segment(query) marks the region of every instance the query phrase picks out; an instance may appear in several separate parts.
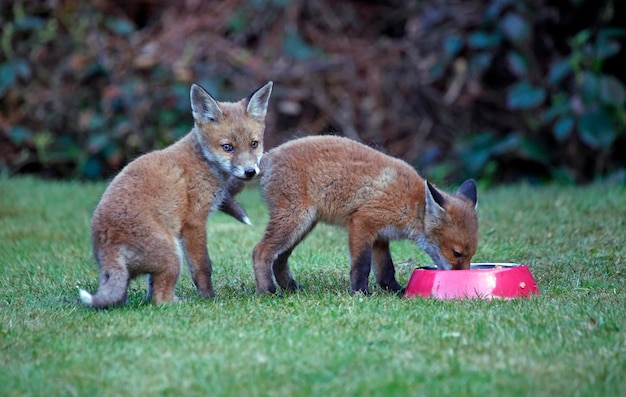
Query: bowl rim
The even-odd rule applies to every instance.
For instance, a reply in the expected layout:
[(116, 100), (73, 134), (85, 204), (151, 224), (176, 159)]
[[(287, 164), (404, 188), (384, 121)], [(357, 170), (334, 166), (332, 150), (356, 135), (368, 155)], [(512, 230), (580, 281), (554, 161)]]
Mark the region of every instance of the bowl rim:
[[(503, 269), (516, 268), (526, 265), (518, 263), (510, 262), (477, 262), (475, 263), (470, 263), (470, 269), (465, 270), (486, 270)], [(447, 271), (438, 268), (434, 265), (427, 265), (421, 266), (415, 268), (419, 270), (432, 271)]]

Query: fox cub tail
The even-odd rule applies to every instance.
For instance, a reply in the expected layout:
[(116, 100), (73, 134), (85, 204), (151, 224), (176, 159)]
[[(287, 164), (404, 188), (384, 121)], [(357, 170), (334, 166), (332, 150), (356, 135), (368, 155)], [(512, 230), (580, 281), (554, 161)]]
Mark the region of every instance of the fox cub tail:
[(130, 275), (126, 267), (113, 272), (107, 272), (101, 277), (101, 281), (97, 293), (93, 295), (83, 289), (79, 289), (79, 297), (83, 304), (86, 306), (98, 309), (124, 305), (126, 301), (128, 284), (130, 280)]

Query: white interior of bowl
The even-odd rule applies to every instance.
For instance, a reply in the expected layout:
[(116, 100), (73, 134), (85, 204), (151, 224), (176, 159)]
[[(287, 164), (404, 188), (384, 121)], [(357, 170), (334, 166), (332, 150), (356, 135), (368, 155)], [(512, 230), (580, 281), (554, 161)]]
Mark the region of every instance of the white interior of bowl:
[(470, 267), (471, 270), (476, 269), (485, 269), (504, 268), (509, 268), (516, 267), (520, 266), (520, 264), (514, 263), (472, 263), (471, 262)]
[[(515, 263), (498, 263), (495, 262), (491, 263), (470, 263), (470, 270), (488, 269), (505, 268), (511, 268), (521, 266), (521, 264)], [(428, 265), (424, 266), (417, 267), (420, 269), (429, 270), (440, 270), (436, 266), (432, 265)]]

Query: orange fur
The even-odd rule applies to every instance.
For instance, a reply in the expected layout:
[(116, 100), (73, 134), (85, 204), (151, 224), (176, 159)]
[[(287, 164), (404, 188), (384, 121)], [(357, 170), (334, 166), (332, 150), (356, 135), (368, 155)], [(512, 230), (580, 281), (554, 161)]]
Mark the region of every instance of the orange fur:
[(269, 208), (270, 219), (263, 237), (254, 249), (253, 258), (258, 293), (276, 292), (273, 276), (281, 288), (291, 290), (298, 288), (288, 267), (288, 257), (296, 245), (320, 222), (343, 226), (348, 230), (351, 265), (350, 275), (352, 290), (368, 293), (368, 277), (372, 265), (378, 283), (385, 289), (395, 291), (403, 289), (395, 279), (395, 272), (389, 251), (389, 241), (396, 239), (413, 240), (432, 257), (436, 265), (443, 269), (467, 269), (477, 246), (476, 187), (473, 180), (466, 181), (455, 195), (449, 195), (436, 189), (418, 175), (416, 171), (406, 163), (346, 138), (323, 136), (298, 139), (286, 143), (268, 152), (261, 162), (261, 186)]
[[(141, 274), (149, 274), (149, 294), (155, 304), (176, 300), (174, 290), (184, 257), (187, 262), (196, 288), (203, 297), (214, 297), (214, 292), (211, 279), (212, 269), (207, 250), (206, 221), (211, 212), (222, 207), (244, 211), (231, 198), (238, 187), (238, 180), (248, 180), (258, 173), (263, 147), (264, 120), (272, 85), (270, 81), (249, 97), (236, 103), (216, 102), (203, 88), (193, 85), (190, 94), (194, 119), (194, 127), (189, 134), (169, 147), (143, 155), (127, 165), (110, 183), (94, 213), (92, 223), (92, 241), (95, 257), (100, 267), (99, 287), (95, 296), (80, 290), (80, 298), (86, 305), (98, 308), (120, 305), (125, 302), (129, 280)], [(246, 221), (245, 211), (241, 214)]]

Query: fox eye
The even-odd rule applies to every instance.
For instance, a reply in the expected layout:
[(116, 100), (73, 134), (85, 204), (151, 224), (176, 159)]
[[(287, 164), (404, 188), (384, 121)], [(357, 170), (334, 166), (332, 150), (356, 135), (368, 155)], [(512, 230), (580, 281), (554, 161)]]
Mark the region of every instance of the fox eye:
[(254, 150), (255, 149), (258, 147), (259, 143), (257, 140), (253, 140), (251, 146)]
[(235, 149), (234, 148), (231, 144), (222, 144), (221, 146), (224, 151), (227, 152), (231, 152)]
[(452, 251), (455, 258), (459, 258), (462, 257), (462, 253), (459, 252), (455, 250)]

